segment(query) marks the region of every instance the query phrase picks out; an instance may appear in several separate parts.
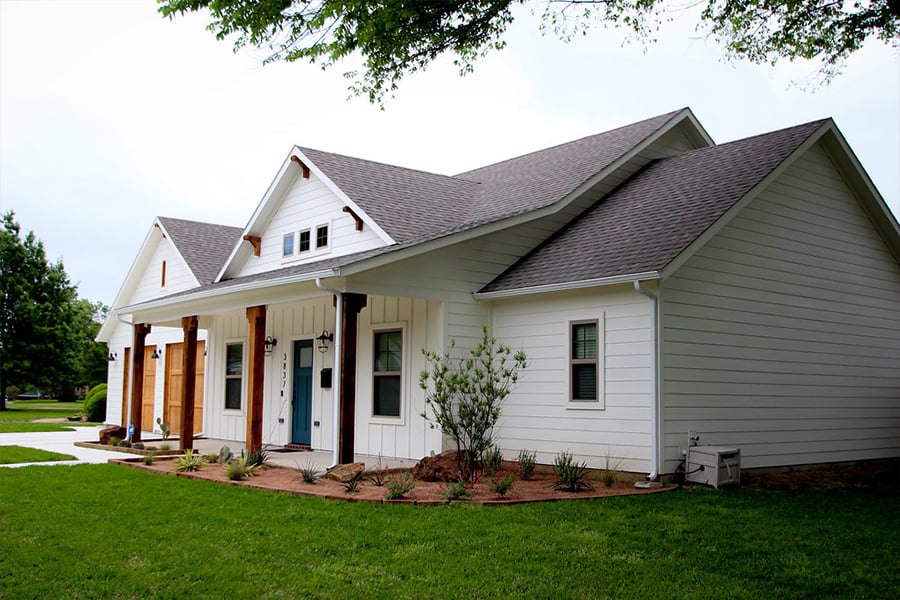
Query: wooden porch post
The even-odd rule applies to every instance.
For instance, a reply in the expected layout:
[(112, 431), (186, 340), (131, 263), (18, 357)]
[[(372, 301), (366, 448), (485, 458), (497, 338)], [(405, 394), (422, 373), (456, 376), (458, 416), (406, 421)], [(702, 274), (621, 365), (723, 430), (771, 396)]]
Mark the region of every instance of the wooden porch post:
[(341, 379), (340, 392), (340, 442), (339, 457), (342, 464), (353, 463), (355, 451), (354, 445), (355, 433), (355, 398), (357, 365), (356, 364), (358, 333), (358, 314), (367, 304), (367, 295), (352, 293), (341, 294), (342, 308), (341, 337), (340, 375)]
[(182, 325), (184, 337), (182, 362), (181, 413), (180, 449), (185, 450), (193, 448), (193, 441), (196, 377), (196, 362), (198, 327), (198, 320), (197, 316), (182, 317)]
[(131, 442), (141, 441), (141, 434), (143, 399), (144, 360), (145, 352), (145, 339), (151, 330), (151, 325), (137, 322), (134, 326), (134, 333), (131, 357), (133, 362), (131, 386), (131, 413), (130, 424), (134, 424), (134, 434)]
[(248, 451), (259, 450), (262, 446), (262, 429), (265, 361), (264, 348), (266, 324), (266, 306), (248, 307), (246, 312), (250, 327), (248, 353), (249, 351), (248, 396), (246, 446)]

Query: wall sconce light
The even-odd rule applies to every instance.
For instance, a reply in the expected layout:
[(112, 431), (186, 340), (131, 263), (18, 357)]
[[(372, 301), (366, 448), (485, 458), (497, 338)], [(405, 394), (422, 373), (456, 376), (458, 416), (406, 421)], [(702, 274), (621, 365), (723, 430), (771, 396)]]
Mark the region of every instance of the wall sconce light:
[(328, 351), (329, 346), (329, 342), (333, 342), (334, 338), (334, 334), (330, 333), (326, 330), (323, 330), (322, 334), (316, 337), (317, 345), (319, 352), (324, 353)]
[(157, 348), (156, 350), (155, 348), (152, 354), (150, 358), (155, 360), (161, 358), (162, 356), (162, 352), (161, 350)]
[(265, 355), (271, 355), (274, 349), (277, 345), (277, 339), (271, 336), (267, 336), (264, 341), (264, 347)]
[(111, 352), (110, 352), (108, 358), (108, 360), (109, 362), (113, 362), (117, 360), (117, 353)]

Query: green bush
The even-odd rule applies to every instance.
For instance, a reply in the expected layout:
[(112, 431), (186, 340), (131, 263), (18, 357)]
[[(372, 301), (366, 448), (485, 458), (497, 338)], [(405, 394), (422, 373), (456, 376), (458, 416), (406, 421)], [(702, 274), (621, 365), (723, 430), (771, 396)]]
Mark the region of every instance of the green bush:
[(101, 384), (91, 389), (86, 396), (82, 409), (85, 419), (90, 422), (102, 422), (106, 419), (107, 397), (107, 384)]

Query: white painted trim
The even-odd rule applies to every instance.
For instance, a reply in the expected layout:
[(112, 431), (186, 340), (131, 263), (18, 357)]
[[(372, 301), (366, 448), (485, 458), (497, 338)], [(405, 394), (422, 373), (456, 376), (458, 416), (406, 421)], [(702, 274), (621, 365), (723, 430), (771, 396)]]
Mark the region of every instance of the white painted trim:
[(661, 279), (660, 272), (653, 271), (633, 274), (618, 275), (609, 277), (586, 280), (559, 283), (491, 292), (476, 293), (472, 294), (476, 300), (493, 300), (527, 295), (565, 291), (629, 283), (638, 280), (643, 281)]

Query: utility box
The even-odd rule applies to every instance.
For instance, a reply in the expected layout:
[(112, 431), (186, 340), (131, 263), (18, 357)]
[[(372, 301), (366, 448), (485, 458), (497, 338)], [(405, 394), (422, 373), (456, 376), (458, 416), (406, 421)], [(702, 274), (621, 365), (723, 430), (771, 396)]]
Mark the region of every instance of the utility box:
[(718, 488), (723, 485), (740, 483), (740, 449), (706, 446), (692, 446), (688, 448), (685, 467), (685, 477), (687, 482), (709, 485)]

